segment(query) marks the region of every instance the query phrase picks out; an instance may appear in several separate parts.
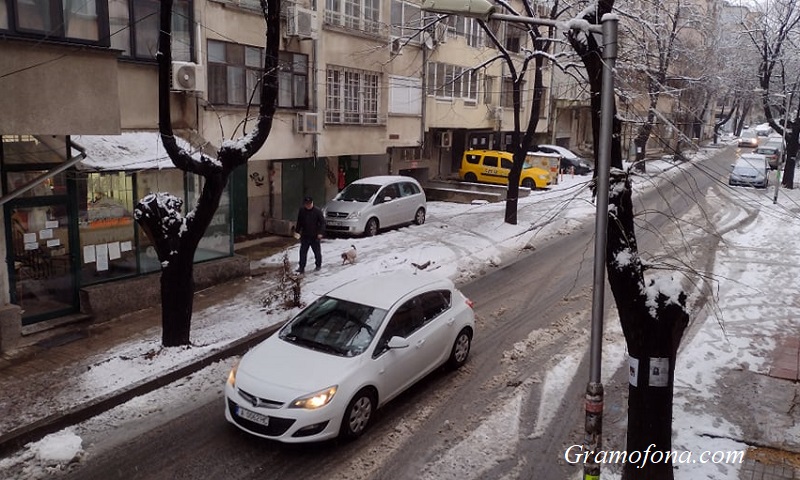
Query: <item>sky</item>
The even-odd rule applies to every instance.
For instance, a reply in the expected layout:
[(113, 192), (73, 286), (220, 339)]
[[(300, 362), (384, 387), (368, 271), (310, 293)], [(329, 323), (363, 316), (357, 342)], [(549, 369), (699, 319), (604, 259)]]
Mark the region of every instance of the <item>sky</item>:
[[(708, 277), (713, 280), (714, 299), (690, 290), (691, 322), (678, 354), (673, 415), (673, 449), (698, 455), (705, 451), (743, 451), (753, 432), (752, 420), (724, 411), (734, 376), (749, 373), (761, 377), (770, 372), (770, 355), (785, 331), (797, 331), (800, 306), (793, 301), (800, 265), (800, 247), (793, 240), (800, 236), (800, 190), (780, 190), (777, 205), (771, 202), (775, 191), (726, 186), (727, 171), (709, 171), (720, 182), (709, 197), (710, 208), (694, 207), (683, 219), (681, 245), (690, 245), (703, 229), (720, 233), (719, 249)], [(567, 175), (547, 191), (537, 191), (519, 201), (519, 225), (503, 223), (504, 203), (429, 203), (426, 223), (385, 232), (373, 238), (324, 239), (322, 271), (306, 275), (302, 291), (305, 304), (348, 280), (375, 273), (413, 268), (410, 263), (432, 262), (425, 272), (449, 277), (460, 285), (516, 260), (521, 252), (545, 240), (569, 234), (584, 222), (593, 222), (595, 209), (588, 186), (589, 177)], [(100, 396), (213, 351), (238, 338), (291, 318), (298, 310), (276, 312), (263, 309), (260, 300), (273, 281), (269, 276), (249, 278), (240, 294), (229, 302), (193, 312), (192, 348), (160, 349), (160, 327), (91, 361), (94, 366), (78, 376), (16, 380), (0, 379), (1, 389), (13, 389), (15, 381), (25, 381), (30, 398), (15, 398), (15, 405), (0, 398), (0, 431), (8, 431), (91, 397)], [(222, 395), (224, 383), (234, 359), (228, 358), (168, 386), (132, 400), (101, 415), (48, 436), (8, 458), (0, 459), (0, 478), (39, 479), (64, 469), (68, 463), (89, 461), (103, 442), (96, 441), (112, 429), (135, 422), (140, 426), (150, 414), (186, 401), (184, 409)], [(481, 479), (481, 473), (510, 456), (521, 435), (540, 436), (554, 419), (571, 377), (586, 375), (577, 369), (589, 339), (585, 330), (568, 344), (537, 387), (543, 389), (536, 424), (529, 433), (518, 419), (529, 384), (513, 390), (503, 408), (485, 419), (479, 428), (419, 474), (421, 479)], [(618, 318), (612, 305), (605, 322), (603, 345), (603, 383), (629, 362)], [(800, 445), (800, 425), (769, 412), (759, 419), (761, 443)], [(648, 163), (648, 175), (634, 178), (634, 196), (665, 181), (684, 181), (681, 165), (659, 160)], [(674, 477), (679, 480), (738, 478), (739, 464), (680, 464)], [(333, 479), (365, 480), (372, 471), (361, 465), (351, 471), (332, 474)], [(390, 442), (408, 442), (416, 419), (410, 419)], [(353, 245), (357, 246), (358, 258), (354, 265), (341, 265), (340, 254)], [(604, 466), (602, 479), (619, 479), (619, 465)], [(252, 263), (254, 267), (282, 263), (282, 253)], [(698, 162), (719, 150), (702, 148), (691, 161)], [(523, 340), (514, 346), (515, 354), (524, 354), (531, 343)], [(296, 263), (297, 245), (288, 249), (289, 260)], [(677, 251), (676, 245), (664, 244), (665, 251)], [(575, 480), (581, 477), (581, 467), (576, 467)]]

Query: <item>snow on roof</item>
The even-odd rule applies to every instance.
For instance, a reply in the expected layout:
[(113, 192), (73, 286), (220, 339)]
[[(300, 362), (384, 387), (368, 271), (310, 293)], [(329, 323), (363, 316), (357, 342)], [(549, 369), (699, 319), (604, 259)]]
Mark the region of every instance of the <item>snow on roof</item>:
[[(79, 163), (77, 168), (83, 170), (100, 170), (109, 171), (175, 168), (164, 147), (158, 132), (152, 131), (140, 131), (138, 132), (125, 132), (120, 135), (83, 135), (71, 137), (72, 142), (85, 149), (87, 157)], [(191, 153), (193, 158), (200, 159), (200, 153), (198, 149), (193, 147), (184, 139), (176, 136), (178, 146), (185, 149)]]

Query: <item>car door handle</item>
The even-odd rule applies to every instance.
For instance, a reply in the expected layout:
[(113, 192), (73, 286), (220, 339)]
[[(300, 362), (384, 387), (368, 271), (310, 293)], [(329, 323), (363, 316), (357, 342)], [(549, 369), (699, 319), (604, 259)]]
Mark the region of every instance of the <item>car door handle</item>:
[(455, 320), (455, 318), (451, 318), (446, 321), (447, 325), (452, 326), (454, 324)]
[(424, 345), (425, 341), (425, 339), (422, 339), (418, 341), (416, 345), (416, 348), (420, 348)]

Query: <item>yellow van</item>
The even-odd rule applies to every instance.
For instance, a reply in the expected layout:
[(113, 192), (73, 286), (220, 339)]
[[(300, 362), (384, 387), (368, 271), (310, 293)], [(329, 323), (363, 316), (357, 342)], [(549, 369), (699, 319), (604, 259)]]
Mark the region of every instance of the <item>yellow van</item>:
[[(509, 152), (490, 150), (466, 150), (463, 155), (458, 177), (468, 182), (482, 182), (507, 185), (509, 172), (513, 164), (513, 154)], [(529, 189), (545, 188), (551, 184), (551, 177), (548, 171), (541, 168), (535, 167), (526, 162), (523, 167), (520, 177), (520, 185)]]

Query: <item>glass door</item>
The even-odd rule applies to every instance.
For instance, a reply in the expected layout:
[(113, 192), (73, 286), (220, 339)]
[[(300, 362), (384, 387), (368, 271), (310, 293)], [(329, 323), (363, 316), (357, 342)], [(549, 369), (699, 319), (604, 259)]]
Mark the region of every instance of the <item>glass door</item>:
[(11, 237), (8, 242), (11, 301), (23, 309), (23, 326), (77, 311), (78, 301), (70, 243), (71, 238), (68, 203), (65, 199), (59, 202), (54, 196), (49, 198), (33, 198), (10, 202), (6, 206), (6, 217), (10, 224), (7, 231)]

